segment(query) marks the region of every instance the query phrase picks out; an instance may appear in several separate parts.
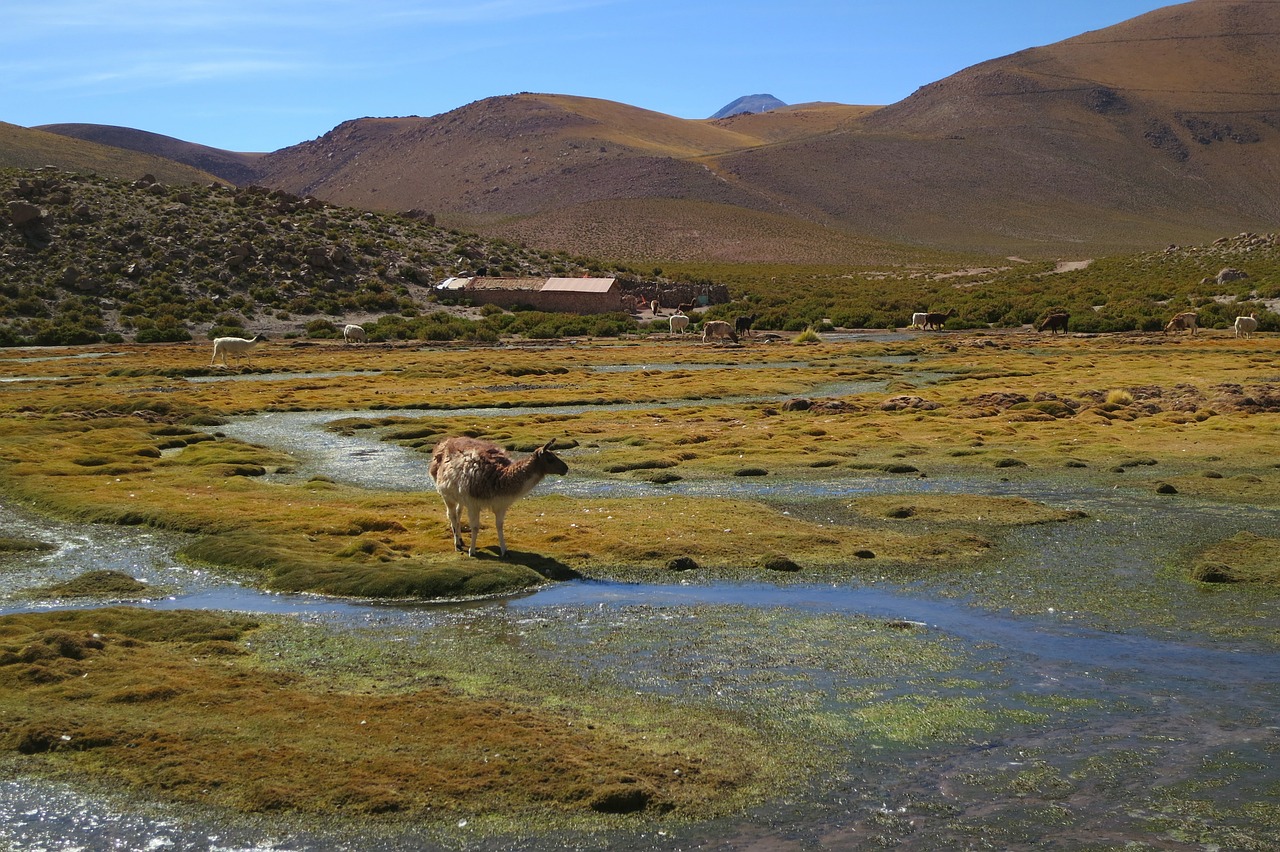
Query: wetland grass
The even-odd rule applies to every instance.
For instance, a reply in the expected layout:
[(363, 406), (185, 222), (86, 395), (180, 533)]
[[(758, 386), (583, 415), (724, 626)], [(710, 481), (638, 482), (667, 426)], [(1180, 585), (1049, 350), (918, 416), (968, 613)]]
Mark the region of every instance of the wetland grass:
[(1245, 583), (1280, 589), (1280, 539), (1242, 531), (1231, 538), (1209, 546), (1200, 553), (1198, 559), (1190, 568), (1189, 575), (1192, 579), (1206, 583)]
[[(1280, 470), (1258, 461), (1280, 456), (1275, 339), (1253, 341), (1259, 361), (1243, 375), (1234, 343), (1211, 334), (1170, 347), (1157, 336), (1057, 339), (1048, 358), (1035, 337), (1003, 336), (1001, 345), (949, 333), (901, 345), (829, 343), (715, 349), (691, 343), (607, 342), (563, 349), (386, 347), (376, 353), (381, 372), (314, 380), (289, 375), (349, 370), (355, 353), (331, 346), (265, 349), (260, 373), (200, 384), (154, 373), (156, 359), (207, 358), (207, 346), (125, 347), (108, 369), (87, 359), (67, 363), (67, 381), (24, 384), (0, 399), (0, 490), (65, 518), (158, 526), (192, 534), (184, 553), (251, 585), (361, 597), (452, 597), (490, 594), (574, 576), (694, 583), (703, 578), (844, 584), (900, 579), (1018, 613), (1069, 610), (1090, 624), (1159, 627), (1280, 642), (1248, 626), (1274, 594), (1270, 580), (1203, 587), (1187, 578), (1194, 560), (1256, 567), (1276, 542), (1217, 536), (1156, 577), (1127, 578), (1102, 563), (1056, 571), (997, 562), (1026, 530), (1049, 528), (1105, 551), (1076, 510), (1029, 499), (914, 493), (899, 483), (947, 478), (975, 485), (1150, 493), (1160, 481), (1177, 484), (1166, 504), (1280, 506)], [(922, 631), (844, 616), (712, 607), (677, 613), (567, 611), (529, 625), (431, 632), (417, 642), (337, 636), (314, 626), (210, 613), (159, 613), (116, 608), (0, 618), (0, 736), (5, 767), (75, 780), (94, 777), (151, 795), (251, 811), (438, 820), (462, 814), (536, 827), (622, 809), (693, 819), (729, 813), (801, 783), (869, 745), (909, 761), (931, 742), (974, 743), (1080, 711), (1070, 696), (1012, 693), (997, 668), (963, 666), (963, 648)], [(656, 470), (702, 487), (701, 494), (602, 498), (530, 495), (508, 521), (522, 548), (505, 561), (456, 555), (435, 494), (394, 492), (292, 474), (302, 460), (220, 435), (217, 424), (246, 413), (432, 409), (431, 422), (393, 414), (338, 426), (420, 449), (442, 434), (483, 434), (513, 448), (563, 439), (572, 477), (630, 479)], [(1059, 794), (1078, 779), (1043, 763), (1004, 772), (988, 783), (1026, 802), (1027, 834)], [(767, 481), (823, 482), (833, 496), (791, 503), (716, 496), (715, 487), (748, 467), (767, 471)], [(784, 411), (779, 402), (848, 375), (886, 387)], [(1169, 825), (1184, 828), (1194, 819), (1195, 795), (1171, 792)], [(1017, 814), (973, 830), (1009, 840), (1020, 832)], [(676, 362), (700, 369), (609, 372), (589, 368)], [(1200, 594), (1222, 605), (1187, 619), (1185, 603)], [(929, 406), (885, 407), (894, 393), (920, 397)], [(583, 400), (579, 413), (538, 410)], [(0, 353), (0, 373), (24, 370)], [(625, 410), (589, 404), (607, 399), (631, 403)], [(1104, 535), (1133, 536), (1115, 524)]]
[[(761, 502), (712, 497), (717, 481), (747, 478), (825, 482), (881, 490), (881, 476), (1051, 479), (1112, 487), (1120, 470), (1126, 487), (1150, 491), (1167, 482), (1183, 497), (1280, 506), (1280, 470), (1256, 465), (1280, 448), (1278, 413), (1258, 406), (1275, 395), (1265, 378), (1241, 384), (1234, 349), (1213, 336), (1178, 346), (1175, 360), (1153, 336), (1059, 340), (1046, 359), (1035, 338), (1010, 334), (999, 339), (950, 334), (896, 345), (835, 343), (741, 347), (732, 351), (690, 343), (609, 341), (571, 347), (389, 347), (377, 352), (381, 373), (289, 381), (289, 374), (333, 371), (366, 354), (326, 345), (264, 351), (277, 381), (174, 382), (157, 389), (128, 374), (156, 356), (148, 347), (127, 347), (109, 366), (81, 358), (66, 367), (84, 383), (36, 385), (0, 405), (0, 484), (49, 511), (75, 519), (151, 525), (197, 534), (186, 554), (263, 587), (362, 596), (454, 596), (514, 590), (557, 576), (657, 576), (673, 560), (690, 557), (711, 576), (750, 577), (766, 552), (804, 566), (858, 572), (852, 553), (874, 552), (878, 563), (906, 565), (940, 559), (948, 546), (976, 559), (991, 548), (991, 517), (1032, 524), (1013, 503), (945, 522), (950, 540), (931, 547), (925, 534), (855, 511), (838, 524), (803, 522)], [(702, 485), (705, 495), (576, 501), (534, 494), (512, 515), (513, 537), (528, 549), (507, 561), (456, 559), (433, 493), (382, 493), (313, 478), (302, 483), (287, 477), (300, 461), (282, 452), (221, 437), (210, 424), (249, 411), (349, 408), (488, 406), (499, 412), (513, 402), (533, 410), (478, 418), (471, 414), (334, 419), (329, 429), (365, 431), (423, 452), (445, 434), (481, 435), (516, 450), (557, 438), (574, 476)], [(795, 411), (778, 410), (777, 400), (847, 374), (908, 383), (935, 408), (886, 407), (892, 392), (860, 394)], [(624, 399), (636, 408), (586, 407), (575, 414), (537, 410), (564, 397), (563, 388), (505, 390), (511, 378), (564, 380), (585, 395)], [(675, 361), (703, 369), (609, 372), (604, 368)], [(165, 356), (204, 358), (204, 347), (176, 345)], [(698, 399), (673, 409), (644, 407), (647, 402)], [(1277, 341), (1258, 340), (1258, 349), (1276, 350)]]
[(84, 573), (65, 581), (30, 590), (27, 595), (34, 598), (74, 599), (79, 598), (91, 598), (113, 600), (139, 600), (152, 597), (162, 592), (122, 572), (111, 570), (98, 570)]
[[(377, 663), (370, 640), (361, 644), (366, 676), (359, 684), (319, 676), (329, 667), (314, 658), (333, 644), (291, 650), (299, 671), (268, 668), (252, 649), (262, 623), (246, 617), (206, 612), (109, 609), (0, 617), (0, 742), (5, 748), (4, 764), (57, 777), (89, 776), (132, 791), (246, 811), (363, 816), (390, 813), (427, 824), (483, 813), (535, 821), (598, 813), (646, 812), (687, 817), (712, 815), (728, 804), (759, 796), (760, 784), (774, 780), (753, 753), (763, 746), (742, 726), (715, 712), (634, 707), (628, 720), (601, 710), (610, 699), (571, 704), (521, 701), (454, 688), (448, 670), (400, 669), (401, 684), (392, 692), (371, 688), (373, 679), (391, 669)], [(301, 638), (268, 640), (271, 648)], [(646, 736), (658, 724), (664, 736)]]
[(0, 554), (11, 553), (34, 553), (55, 550), (56, 546), (46, 542), (20, 537), (0, 536)]

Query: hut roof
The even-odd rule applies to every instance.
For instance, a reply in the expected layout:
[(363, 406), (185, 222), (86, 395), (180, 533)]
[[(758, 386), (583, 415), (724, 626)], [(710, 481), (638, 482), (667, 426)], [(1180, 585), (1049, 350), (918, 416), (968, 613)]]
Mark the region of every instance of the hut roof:
[(476, 289), (525, 290), (536, 291), (542, 288), (545, 279), (539, 278), (474, 277), (468, 289)]
[(569, 292), (592, 293), (606, 293), (612, 290), (616, 282), (616, 278), (574, 278), (554, 277), (546, 280), (545, 285), (541, 288), (543, 292)]

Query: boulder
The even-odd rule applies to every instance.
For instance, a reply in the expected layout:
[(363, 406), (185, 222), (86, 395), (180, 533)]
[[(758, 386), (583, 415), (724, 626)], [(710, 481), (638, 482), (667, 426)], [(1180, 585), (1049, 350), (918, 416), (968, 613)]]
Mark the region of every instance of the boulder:
[(31, 203), (20, 201), (9, 201), (8, 206), (8, 214), (11, 222), (15, 227), (24, 228), (40, 222), (44, 218), (45, 214), (41, 208)]

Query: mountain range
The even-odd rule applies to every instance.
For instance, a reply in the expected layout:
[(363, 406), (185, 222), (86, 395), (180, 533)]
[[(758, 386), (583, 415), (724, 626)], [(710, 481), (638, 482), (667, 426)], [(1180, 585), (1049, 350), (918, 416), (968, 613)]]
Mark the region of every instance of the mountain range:
[[(251, 182), (352, 207), (391, 211), (416, 209), (434, 214), (442, 224), (577, 254), (627, 260), (807, 263), (864, 261), (887, 245), (1039, 257), (1117, 252), (1208, 240), (1228, 232), (1276, 230), (1280, 208), (1280, 0), (1197, 0), (1163, 8), (1117, 25), (981, 63), (924, 87), (898, 103), (878, 107), (820, 103), (781, 106), (760, 113), (740, 107), (726, 117), (691, 121), (608, 101), (558, 94), (521, 94), (490, 98), (432, 117), (362, 118), (345, 122), (319, 138), (263, 155), (225, 152), (136, 130), (76, 124), (29, 129), (0, 124), (0, 165), (12, 165), (10, 153), (60, 137), (139, 151), (239, 185)], [(83, 151), (58, 152), (49, 143), (44, 161), (72, 168)]]

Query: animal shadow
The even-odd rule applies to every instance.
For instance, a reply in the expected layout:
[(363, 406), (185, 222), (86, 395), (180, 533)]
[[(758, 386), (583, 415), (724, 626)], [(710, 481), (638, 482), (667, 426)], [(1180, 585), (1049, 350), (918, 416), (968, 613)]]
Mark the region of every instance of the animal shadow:
[(509, 548), (505, 558), (499, 556), (496, 546), (477, 549), (476, 558), (508, 562), (523, 565), (538, 573), (548, 580), (563, 581), (583, 579), (583, 575), (556, 559), (536, 553), (516, 550)]

